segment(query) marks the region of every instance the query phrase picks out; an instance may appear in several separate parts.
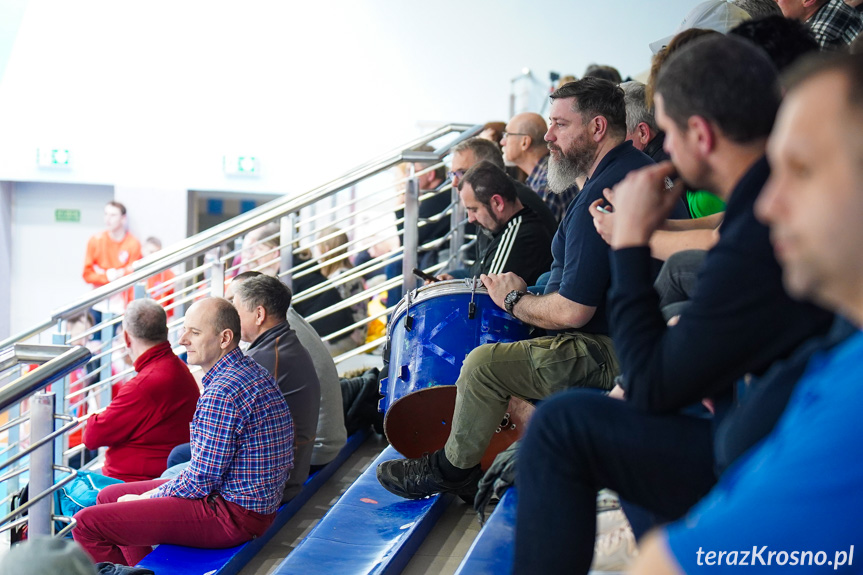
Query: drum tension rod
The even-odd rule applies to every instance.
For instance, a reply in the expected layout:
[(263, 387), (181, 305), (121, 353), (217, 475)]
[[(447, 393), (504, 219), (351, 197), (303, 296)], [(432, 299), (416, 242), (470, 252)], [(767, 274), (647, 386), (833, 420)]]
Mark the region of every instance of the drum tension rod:
[(477, 287), (478, 280), (477, 276), (472, 278), (471, 293), (471, 298), (469, 304), (468, 315), (468, 319), (475, 319), (476, 307), (474, 300)]
[(412, 316), (410, 316), (410, 312), (411, 296), (412, 292), (410, 291), (405, 295), (406, 303), (406, 315), (404, 323), (404, 327), (406, 332), (410, 332), (412, 329), (414, 320)]

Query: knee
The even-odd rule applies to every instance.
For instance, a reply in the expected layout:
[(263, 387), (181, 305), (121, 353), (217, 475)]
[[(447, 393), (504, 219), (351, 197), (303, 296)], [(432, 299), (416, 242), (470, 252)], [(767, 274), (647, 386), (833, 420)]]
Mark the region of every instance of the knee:
[(565, 439), (574, 440), (594, 427), (597, 418), (602, 418), (607, 402), (616, 400), (608, 398), (604, 394), (591, 389), (572, 389), (554, 395), (540, 403), (530, 421), (526, 438), (537, 444), (540, 448), (544, 445), (555, 446)]
[(476, 374), (492, 362), (492, 347), (497, 344), (487, 344), (479, 346), (471, 351), (465, 359), (458, 379), (456, 383), (459, 392), (463, 393), (471, 382), (475, 380)]
[(99, 504), (111, 503), (116, 502), (118, 498), (126, 493), (127, 483), (119, 483), (117, 484), (109, 485), (100, 490), (97, 496), (96, 503)]

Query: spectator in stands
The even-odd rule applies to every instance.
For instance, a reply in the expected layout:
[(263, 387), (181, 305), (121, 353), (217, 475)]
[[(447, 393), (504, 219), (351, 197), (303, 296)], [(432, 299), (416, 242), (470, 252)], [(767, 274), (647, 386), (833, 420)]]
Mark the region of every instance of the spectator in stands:
[[(300, 301), (294, 301), (294, 306), (299, 314), (306, 317), (336, 305), (341, 301), (341, 297), (336, 289), (330, 288), (318, 291), (309, 298), (304, 293), (325, 282), (327, 278), (318, 270), (309, 270), (316, 265), (310, 250), (305, 249), (292, 254), (292, 291), (300, 297)], [(280, 277), (280, 227), (278, 223), (270, 223), (248, 233), (244, 238), (243, 261), (242, 271), (257, 271), (275, 277)], [(310, 322), (319, 335), (323, 338), (352, 324), (351, 309), (344, 308)]]
[[(309, 352), (320, 384), (321, 394), (318, 422), (311, 459), (312, 470), (321, 467), (334, 459), (346, 442), (346, 434), (342, 404), (342, 396), (338, 373), (333, 360), (320, 337), (311, 325), (291, 306), (287, 312), (287, 320), (303, 347)], [(235, 288), (246, 279), (261, 275), (260, 272), (245, 272), (235, 277), (227, 287), (225, 296), (229, 301), (233, 301)]]
[(189, 441), (189, 428), (199, 395), (198, 387), (188, 368), (174, 353), (168, 340), (167, 318), (163, 308), (150, 299), (139, 299), (130, 303), (126, 310), (123, 321), (123, 338), (137, 375), (122, 386), (105, 411), (92, 416), (87, 422), (83, 435), (84, 444), (91, 450), (107, 446), (103, 471), (105, 475), (126, 481), (141, 481), (157, 478), (165, 469), (168, 455), (175, 446)]
[(179, 342), (185, 346), (190, 363), (204, 369), (203, 390), (191, 427), (192, 460), (190, 466), (172, 480), (156, 480), (113, 485), (101, 490), (96, 505), (77, 512), (73, 536), (95, 560), (135, 566), (154, 546), (165, 543), (204, 548), (232, 547), (262, 534), (272, 522), (282, 497), (283, 488), (293, 464), (293, 428), (289, 410), (273, 378), (261, 367), (239, 349), (240, 319), (234, 307), (222, 298), (208, 298), (193, 304), (185, 314), (183, 334)]
[[(438, 162), (415, 162), (414, 169), (417, 176), (420, 195), (433, 194), (419, 203), (419, 220), (425, 220), (439, 216), (449, 208), (451, 196), (449, 190), (439, 191), (446, 179), (446, 169), (444, 165), (431, 169)], [(418, 243), (420, 247), (428, 243), (443, 238), (450, 230), (450, 217), (442, 217), (437, 221), (430, 221), (419, 227), (418, 234)], [(420, 262), (422, 268), (437, 263), (438, 246), (420, 250)], [(404, 218), (404, 207), (399, 207), (396, 211), (396, 219)], [(417, 151), (428, 152), (434, 152), (432, 146), (421, 146)], [(403, 223), (396, 225), (399, 231), (403, 231)]]
[(625, 94), (627, 122), (627, 132), (626, 139), (632, 142), (634, 147), (648, 155), (657, 163), (669, 159), (663, 148), (665, 134), (657, 127), (653, 108), (647, 105), (646, 96), (646, 87), (643, 83), (636, 81), (631, 81), (620, 84)]
[(836, 50), (843, 49), (850, 45), (863, 29), (863, 22), (857, 12), (842, 0), (776, 0), (784, 16), (804, 22), (812, 32), (815, 39), (824, 50)]
[(491, 141), (500, 146), (502, 145), (502, 139), (504, 136), (504, 132), (506, 128), (506, 122), (493, 121), (485, 124), (483, 129), (477, 137)]
[[(513, 180), (490, 161), (482, 161), (470, 168), (460, 180), (458, 186), (459, 195), (468, 217), (468, 221), (480, 227), (491, 239), (480, 256), (467, 271), (467, 277), (478, 277), (482, 274), (498, 274), (510, 271), (523, 278), (530, 285), (534, 285), (539, 276), (549, 270), (552, 261), (551, 250), (552, 237), (537, 216), (518, 199)], [(439, 279), (453, 279), (452, 275), (442, 274)]]
[(724, 34), (741, 22), (751, 19), (750, 15), (745, 10), (726, 0), (708, 0), (697, 5), (687, 14), (674, 34), (653, 42), (649, 46), (655, 55), (668, 45), (670, 41), (682, 32), (692, 29), (712, 30)]
[[(732, 407), (734, 383), (746, 373), (762, 374), (773, 362), (790, 354), (801, 342), (826, 330), (831, 317), (823, 310), (791, 300), (782, 289), (781, 272), (770, 247), (767, 229), (755, 220), (752, 207), (770, 172), (763, 151), (780, 98), (775, 69), (761, 50), (740, 39), (718, 36), (698, 40), (672, 56), (662, 69), (657, 85), (657, 122), (666, 133), (666, 146), (674, 163), (663, 163), (634, 173), (614, 188), (616, 218), (611, 257), (614, 280), (609, 298), (609, 319), (623, 370), (622, 387), (626, 401), (572, 390), (551, 399), (537, 409), (520, 451), (518, 469), (519, 500), (515, 566), (516, 573), (561, 571), (587, 574), (593, 553), (597, 490), (604, 487), (615, 490), (625, 500), (644, 507), (664, 520), (677, 518), (714, 485), (712, 422), (698, 403), (708, 397), (715, 409), (717, 424)], [(666, 187), (665, 178), (676, 171), (690, 184), (713, 191), (730, 202), (720, 241), (709, 253), (702, 268), (699, 287), (676, 327), (665, 327), (648, 272), (650, 261), (649, 239), (677, 195)], [(747, 66), (728, 67), (727, 62), (747, 62)], [(680, 413), (685, 408), (699, 416)]]
[(777, 16), (770, 16), (755, 20), (743, 22), (731, 30), (729, 34), (746, 39), (765, 50), (780, 73), (802, 56), (819, 50), (819, 46), (809, 28), (798, 20), (784, 18), (781, 14)]
[[(505, 167), (502, 153), (500, 148), (487, 140), (476, 138), (472, 138), (455, 146), (452, 151), (451, 170), (448, 174), (452, 181), (452, 185), (457, 188), (462, 177), (472, 166), (481, 161), (486, 160), (491, 162), (503, 171)], [(545, 227), (553, 236), (559, 225), (552, 212), (538, 194), (525, 185), (514, 181), (518, 197), (522, 204), (530, 209), (539, 216)]]
[[(353, 267), (349, 259), (346, 255), (349, 242), (348, 235), (336, 227), (327, 227), (318, 233), (318, 248), (320, 255), (319, 260), (322, 265), (321, 272), (329, 281), (342, 282), (335, 286), (342, 300), (346, 300), (362, 292), (366, 289), (363, 277), (356, 277), (352, 279), (339, 279), (345, 275), (351, 273)], [(327, 347), (333, 357), (366, 344), (367, 325), (362, 325), (338, 338), (327, 342)], [(368, 300), (363, 300), (352, 304), (350, 308), (352, 324), (368, 318)]]
[(577, 189), (568, 188), (564, 193), (557, 194), (548, 190), (547, 177), (549, 150), (543, 138), (547, 129), (547, 123), (538, 113), (522, 113), (513, 117), (506, 126), (502, 141), (504, 160), (520, 167), (528, 176), (524, 183), (543, 199), (558, 223), (563, 219), (567, 207), (577, 193)]
[(376, 475), (383, 486), (401, 497), (420, 498), (439, 492), (455, 492), (464, 497), (474, 496), (481, 473), (478, 464), (513, 394), (528, 398), (541, 398), (568, 387), (583, 386), (608, 389), (619, 368), (608, 332), (605, 309), (610, 276), (607, 246), (592, 228), (587, 206), (602, 195), (602, 190), (619, 182), (629, 171), (652, 164), (652, 160), (624, 141), (626, 132), (624, 94), (620, 88), (607, 80), (589, 77), (566, 85), (552, 94), (551, 125), (545, 137), (551, 150), (550, 173), (559, 162), (572, 177), (589, 176), (588, 183), (573, 203), (553, 240), (551, 277), (543, 295), (526, 294), (526, 283), (513, 273), (480, 276), (495, 304), (531, 325), (558, 332), (554, 335), (519, 342), (481, 345), (467, 356), (457, 382), (458, 391), (451, 433), (444, 449), (417, 459), (399, 459), (380, 464)]
[[(167, 309), (167, 308), (173, 304), (174, 282), (175, 274), (170, 268), (147, 278), (146, 287), (149, 296), (156, 300), (166, 309), (166, 313), (169, 321), (173, 317), (174, 313), (173, 308)], [(155, 253), (162, 249), (162, 243), (158, 238), (151, 236), (146, 239), (142, 251), (142, 255), (146, 257)]]
[(88, 241), (83, 272), (83, 279), (95, 288), (102, 286), (123, 276), (132, 271), (131, 264), (141, 258), (141, 247), (139, 241), (127, 230), (127, 218), (125, 206), (119, 202), (113, 201), (107, 203), (104, 209), (104, 219), (106, 230), (91, 237)]
[(622, 78), (618, 70), (614, 67), (606, 65), (591, 64), (587, 68), (583, 76), (584, 77), (595, 77), (605, 79), (615, 84), (619, 84), (622, 82)]
[[(773, 173), (755, 208), (760, 219), (769, 223), (776, 253), (783, 266), (784, 285), (796, 297), (810, 299), (849, 316), (856, 327), (854, 335), (834, 350), (812, 361), (804, 378), (798, 383), (787, 409), (771, 435), (747, 453), (721, 478), (719, 485), (682, 520), (667, 527), (644, 542), (634, 573), (655, 575), (699, 572), (708, 564), (721, 571), (726, 565), (794, 565), (808, 572), (830, 560), (830, 570), (857, 572), (849, 555), (859, 531), (859, 519), (863, 509), (863, 471), (854, 456), (862, 430), (860, 414), (863, 404), (860, 385), (861, 325), (863, 321), (859, 247), (861, 243), (861, 153), (859, 144), (863, 113), (858, 97), (863, 81), (863, 59), (856, 55), (837, 57), (827, 62), (810, 60), (790, 85), (767, 149)], [(842, 494), (841, 506), (832, 501), (836, 494)]]
[(240, 317), (242, 341), (251, 343), (245, 354), (266, 369), (275, 380), (290, 410), (294, 426), (294, 466), (285, 488), (282, 501), (288, 501), (299, 492), (308, 476), (320, 409), (321, 387), (310, 354), (304, 347), (287, 321), (287, 312), (290, 306), (291, 290), (277, 279), (264, 275), (231, 281), (233, 303)]

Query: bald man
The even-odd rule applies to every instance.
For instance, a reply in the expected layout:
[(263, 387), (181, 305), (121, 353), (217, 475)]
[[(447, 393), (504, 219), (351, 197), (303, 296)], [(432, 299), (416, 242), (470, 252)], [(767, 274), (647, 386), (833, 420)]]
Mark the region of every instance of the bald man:
[(175, 478), (119, 484), (102, 490), (95, 505), (77, 512), (73, 536), (96, 562), (135, 565), (158, 544), (166, 543), (202, 548), (223, 548), (235, 546), (263, 534), (272, 522), (282, 497), (282, 491), (293, 464), (293, 426), (288, 407), (274, 379), (259, 365), (239, 349), (241, 326), (238, 312), (230, 302), (221, 298), (209, 298), (193, 304), (186, 313), (180, 344), (186, 348), (189, 363), (200, 366), (204, 371), (203, 388), (191, 426), (191, 464)]
[(548, 127), (541, 115), (534, 113), (522, 113), (514, 116), (507, 125), (501, 142), (506, 162), (514, 164), (529, 175), (525, 183), (542, 198), (559, 223), (565, 214), (567, 207), (577, 193), (578, 188), (568, 188), (560, 194), (553, 192), (548, 188), (547, 181), (549, 150), (544, 139)]

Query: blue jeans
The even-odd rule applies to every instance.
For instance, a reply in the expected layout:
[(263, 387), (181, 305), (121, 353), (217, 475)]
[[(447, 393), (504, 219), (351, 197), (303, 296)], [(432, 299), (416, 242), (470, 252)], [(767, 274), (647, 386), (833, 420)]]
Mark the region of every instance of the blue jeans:
[(596, 493), (601, 488), (613, 489), (622, 498), (669, 520), (677, 519), (710, 490), (716, 480), (713, 468), (712, 425), (709, 419), (677, 415), (653, 415), (639, 412), (625, 402), (586, 390), (574, 389), (555, 394), (539, 406), (532, 419), (519, 451), (517, 486), (519, 490), (516, 529), (514, 573), (588, 573), (593, 555), (596, 526)]

